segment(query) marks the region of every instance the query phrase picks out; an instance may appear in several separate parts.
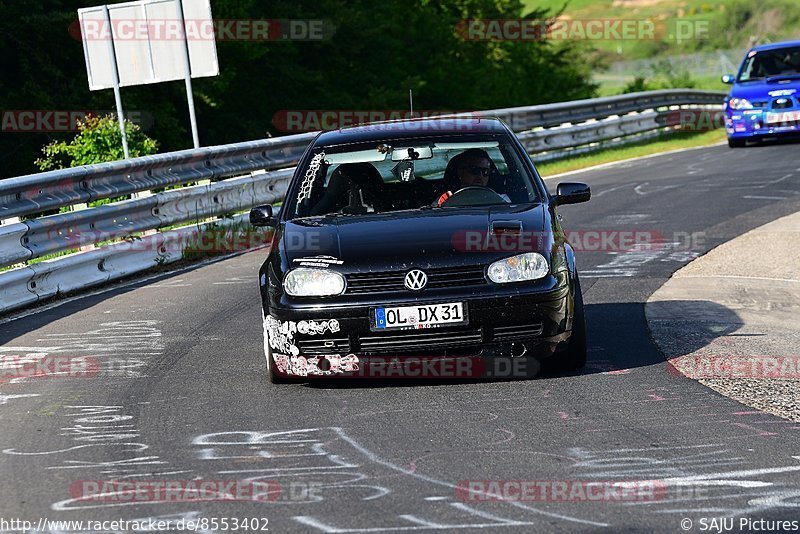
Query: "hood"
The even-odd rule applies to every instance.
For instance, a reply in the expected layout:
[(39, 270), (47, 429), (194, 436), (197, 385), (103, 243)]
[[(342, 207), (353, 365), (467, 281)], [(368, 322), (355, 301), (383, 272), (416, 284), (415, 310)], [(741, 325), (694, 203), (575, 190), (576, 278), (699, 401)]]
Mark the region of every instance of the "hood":
[(745, 82), (737, 82), (730, 91), (730, 98), (745, 98), (751, 101), (769, 101), (774, 98), (782, 96), (792, 96), (796, 98), (800, 98), (800, 79), (793, 79), (791, 80), (781, 80), (769, 82), (765, 80), (757, 80)]
[[(523, 243), (523, 239), (545, 235), (544, 231), (546, 209), (542, 204), (530, 206), (497, 206), (477, 208), (440, 209), (403, 211), (386, 214), (355, 216), (328, 216), (304, 219), (285, 223), (283, 230), (282, 248), (289, 267), (319, 262), (340, 265), (342, 271), (348, 271), (354, 266), (369, 264), (371, 270), (392, 270), (419, 267), (472, 264), (490, 262), (497, 258), (514, 255), (518, 250), (494, 246), (487, 248), (480, 245), (493, 231), (506, 231), (510, 228), (519, 229), (522, 237), (514, 242)], [(549, 243), (542, 249), (549, 251)]]

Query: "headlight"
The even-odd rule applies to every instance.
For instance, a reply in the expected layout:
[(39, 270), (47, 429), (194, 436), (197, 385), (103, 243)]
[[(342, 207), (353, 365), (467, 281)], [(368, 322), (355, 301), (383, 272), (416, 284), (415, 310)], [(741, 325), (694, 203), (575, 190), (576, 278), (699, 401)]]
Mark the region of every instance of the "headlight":
[(286, 293), (292, 296), (326, 296), (339, 295), (344, 291), (345, 285), (344, 277), (338, 272), (322, 269), (302, 268), (298, 268), (289, 272), (285, 277), (283, 285)]
[(547, 275), (549, 271), (549, 266), (547, 261), (541, 254), (535, 253), (525, 253), (502, 260), (496, 261), (489, 266), (488, 273), (490, 280), (496, 283), (504, 283), (540, 279)]
[(742, 98), (731, 98), (728, 103), (730, 108), (735, 110), (748, 109), (752, 109), (753, 105), (746, 99)]

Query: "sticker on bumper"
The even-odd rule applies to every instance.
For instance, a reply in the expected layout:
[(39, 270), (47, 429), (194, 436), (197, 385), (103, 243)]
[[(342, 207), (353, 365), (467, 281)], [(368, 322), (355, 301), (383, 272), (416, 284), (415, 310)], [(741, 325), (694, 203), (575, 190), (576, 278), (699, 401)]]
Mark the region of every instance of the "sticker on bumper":
[[(359, 371), (359, 359), (354, 354), (342, 355), (308, 356), (310, 357), (299, 356), (295, 356), (284, 354), (274, 354), (273, 357), (277, 371), (283, 374), (295, 376), (324, 376), (339, 375), (347, 373), (355, 373)], [(321, 365), (324, 360), (326, 365)]]

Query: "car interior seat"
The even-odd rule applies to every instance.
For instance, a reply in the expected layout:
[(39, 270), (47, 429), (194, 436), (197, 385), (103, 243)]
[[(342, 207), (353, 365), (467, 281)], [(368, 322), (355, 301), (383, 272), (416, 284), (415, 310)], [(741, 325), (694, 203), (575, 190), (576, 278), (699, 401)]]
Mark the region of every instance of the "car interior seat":
[(311, 215), (320, 215), (338, 212), (349, 214), (357, 214), (379, 212), (384, 210), (387, 203), (384, 198), (384, 182), (378, 170), (371, 163), (346, 163), (338, 166), (333, 173), (323, 196), (311, 211)]

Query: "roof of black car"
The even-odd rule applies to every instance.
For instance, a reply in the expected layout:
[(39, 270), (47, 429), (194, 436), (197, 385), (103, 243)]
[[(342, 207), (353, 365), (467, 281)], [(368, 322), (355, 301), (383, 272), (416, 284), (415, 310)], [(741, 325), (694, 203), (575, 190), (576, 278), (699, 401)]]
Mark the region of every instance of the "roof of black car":
[(463, 116), (448, 118), (431, 118), (374, 123), (324, 132), (315, 139), (315, 146), (323, 146), (376, 141), (387, 141), (399, 139), (440, 136), (481, 135), (487, 135), (507, 133), (504, 123), (498, 119), (480, 117)]

